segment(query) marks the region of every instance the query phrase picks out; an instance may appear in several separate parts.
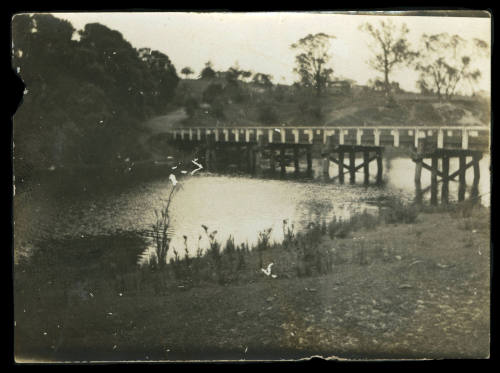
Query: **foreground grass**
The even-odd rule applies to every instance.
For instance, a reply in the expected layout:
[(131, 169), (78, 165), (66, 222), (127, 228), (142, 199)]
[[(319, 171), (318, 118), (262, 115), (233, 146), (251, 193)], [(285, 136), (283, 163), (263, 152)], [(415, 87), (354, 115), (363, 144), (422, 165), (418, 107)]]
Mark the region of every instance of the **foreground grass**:
[(277, 278), (265, 275), (256, 264), (247, 260), (248, 277), (219, 284), (217, 279), (195, 283), (174, 277), (150, 277), (149, 272), (140, 272), (146, 286), (131, 286), (122, 275), (120, 287), (112, 280), (119, 269), (128, 268), (133, 280), (137, 277), (130, 263), (116, 263), (112, 254), (102, 260), (109, 265), (107, 281), (90, 281), (96, 275), (91, 268), (75, 272), (71, 268), (39, 268), (38, 272), (23, 266), (16, 268), (15, 313), (15, 350), (17, 359), (70, 360), (164, 360), (297, 358), (315, 355), (355, 358), (402, 358), (485, 357), (489, 355), (489, 288), (490, 272), (489, 249), (489, 210), (480, 209), (471, 215), (458, 212), (421, 213), (414, 224), (379, 223), (376, 228), (364, 227), (344, 235), (320, 235), (318, 250), (334, 253), (331, 271), (305, 273), (285, 272), (285, 268), (298, 268), (280, 261), (289, 258), (280, 247), (269, 248), (253, 258), (265, 265), (271, 262)]

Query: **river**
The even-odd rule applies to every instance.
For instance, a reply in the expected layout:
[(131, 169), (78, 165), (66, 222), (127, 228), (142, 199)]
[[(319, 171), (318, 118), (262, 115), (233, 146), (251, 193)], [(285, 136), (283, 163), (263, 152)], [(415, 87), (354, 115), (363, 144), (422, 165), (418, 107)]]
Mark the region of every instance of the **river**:
[[(386, 183), (383, 187), (361, 185), (362, 175), (358, 175), (358, 185), (340, 185), (336, 182), (321, 181), (322, 171), (320, 160), (313, 160), (314, 180), (290, 180), (262, 179), (240, 176), (216, 175), (204, 173), (178, 175), (177, 191), (171, 204), (172, 234), (171, 247), (182, 253), (184, 249), (184, 236), (188, 237), (188, 248), (193, 253), (198, 244), (198, 237), (202, 236), (201, 246), (207, 243), (202, 224), (207, 225), (210, 231), (217, 231), (217, 238), (223, 243), (231, 234), (237, 244), (247, 242), (251, 245), (255, 243), (259, 232), (272, 227), (271, 240), (281, 240), (283, 219), (294, 223), (296, 232), (320, 216), (329, 219), (333, 217), (346, 218), (353, 213), (365, 210), (375, 211), (379, 208), (375, 202), (391, 196), (397, 196), (409, 201), (414, 198), (414, 164), (409, 158), (384, 159), (384, 179)], [(98, 235), (111, 235), (121, 232), (150, 230), (155, 218), (155, 209), (159, 210), (165, 203), (172, 185), (167, 174), (160, 178), (97, 192), (53, 194), (48, 193), (43, 183), (33, 186), (30, 193), (19, 193), (14, 197), (15, 225), (15, 254), (27, 253), (45, 240), (67, 237), (82, 237)], [(490, 177), (490, 157), (486, 154), (480, 162), (481, 175), (479, 190), (484, 205), (489, 205)], [(456, 199), (458, 186), (456, 182), (450, 182), (450, 199)], [(430, 184), (430, 173), (424, 170), (422, 174), (422, 188)], [(371, 180), (375, 179), (376, 167), (370, 167)], [(467, 184), (472, 184), (472, 170), (467, 173)], [(459, 166), (451, 161), (450, 170), (454, 171)], [(331, 177), (337, 173), (333, 164), (330, 170)]]

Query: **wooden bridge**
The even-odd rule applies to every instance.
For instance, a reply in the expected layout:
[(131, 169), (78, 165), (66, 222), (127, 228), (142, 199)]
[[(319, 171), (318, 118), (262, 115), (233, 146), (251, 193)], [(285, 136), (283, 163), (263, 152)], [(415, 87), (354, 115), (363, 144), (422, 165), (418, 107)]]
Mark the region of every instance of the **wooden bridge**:
[[(206, 168), (210, 171), (217, 169), (218, 151), (235, 148), (239, 157), (244, 159), (244, 167), (250, 174), (261, 175), (262, 158), (269, 158), (269, 170), (274, 173), (278, 161), (282, 177), (286, 174), (286, 166), (293, 160), (295, 175), (300, 173), (300, 159), (305, 155), (307, 168), (305, 173), (308, 177), (312, 176), (312, 163), (313, 153), (322, 158), (324, 179), (332, 181), (338, 179), (339, 183), (344, 183), (344, 175), (349, 173), (349, 182), (354, 185), (357, 171), (363, 170), (364, 175), (364, 185), (369, 184), (369, 165), (373, 160), (377, 164), (376, 184), (382, 183), (383, 173), (383, 158), (384, 147), (398, 147), (407, 148), (415, 164), (415, 181), (417, 201), (421, 200), (423, 195), (430, 190), (432, 204), (437, 204), (437, 183), (442, 182), (442, 203), (448, 203), (448, 182), (459, 176), (459, 200), (464, 200), (465, 180), (465, 171), (472, 167), (474, 171), (473, 194), (477, 194), (479, 175), (479, 162), (483, 151), (489, 150), (490, 141), (489, 128), (483, 127), (460, 127), (456, 126), (438, 127), (396, 127), (392, 126), (372, 127), (283, 127), (198, 127), (172, 128), (167, 131), (168, 140), (187, 147), (191, 146), (203, 150), (202, 157)], [(422, 189), (420, 182), (422, 168), (431, 171), (432, 183), (430, 187)], [(460, 166), (458, 171), (449, 173), (449, 160), (453, 157), (458, 157)], [(331, 161), (338, 166), (338, 175), (332, 178), (329, 174)], [(356, 154), (362, 155), (362, 163), (356, 165)], [(424, 162), (426, 158), (433, 160), (430, 166)], [(468, 157), (473, 160), (466, 163)]]
[(167, 132), (173, 140), (192, 141), (204, 142), (212, 134), (216, 143), (258, 143), (262, 141), (268, 144), (301, 144), (305, 145), (319, 144), (358, 145), (391, 146), (397, 147), (404, 146), (412, 146), (417, 148), (419, 141), (424, 138), (427, 144), (434, 143), (437, 148), (444, 148), (449, 147), (467, 149), (471, 148), (485, 150), (489, 148), (489, 127), (460, 127), (456, 126), (440, 127), (404, 127), (384, 126), (382, 127), (230, 127), (209, 127), (171, 128)]

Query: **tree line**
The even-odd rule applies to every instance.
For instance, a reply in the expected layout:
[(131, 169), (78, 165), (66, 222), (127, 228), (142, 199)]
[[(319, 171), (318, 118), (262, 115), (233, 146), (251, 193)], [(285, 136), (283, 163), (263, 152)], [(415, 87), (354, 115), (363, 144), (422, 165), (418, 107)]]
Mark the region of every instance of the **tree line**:
[[(421, 35), (419, 48), (413, 48), (408, 41), (409, 29), (405, 23), (398, 26), (390, 20), (380, 21), (378, 25), (367, 23), (360, 25), (359, 29), (370, 36), (370, 48), (372, 56), (367, 62), (369, 66), (377, 72), (382, 74), (383, 78), (375, 81), (375, 85), (380, 85), (388, 96), (391, 92), (392, 88), (391, 76), (395, 70), (404, 66), (415, 68), (419, 75), (419, 80), (415, 83), (422, 93), (432, 93), (437, 95), (439, 99), (450, 99), (456, 92), (460, 84), (468, 84), (473, 92), (482, 72), (473, 68), (473, 59), (478, 59), (488, 55), (489, 45), (483, 40), (475, 38), (467, 40), (457, 35), (451, 35), (445, 32), (431, 35), (425, 34)], [(300, 83), (304, 86), (313, 88), (319, 96), (333, 77), (333, 70), (329, 63), (333, 57), (330, 51), (330, 42), (335, 36), (322, 33), (308, 35), (290, 46), (297, 51), (295, 72), (299, 77)]]
[(13, 65), (22, 78), (26, 87), (22, 104), (16, 114), (14, 124), (15, 146), (15, 160), (47, 165), (59, 162), (87, 164), (100, 164), (113, 162), (120, 155), (138, 151), (133, 143), (134, 135), (139, 129), (138, 124), (149, 117), (163, 113), (174, 96), (179, 79), (174, 66), (166, 54), (146, 48), (136, 50), (119, 32), (97, 23), (86, 24), (84, 29), (77, 32), (71, 23), (48, 14), (22, 14), (14, 17), (12, 23), (13, 47), (12, 51)]

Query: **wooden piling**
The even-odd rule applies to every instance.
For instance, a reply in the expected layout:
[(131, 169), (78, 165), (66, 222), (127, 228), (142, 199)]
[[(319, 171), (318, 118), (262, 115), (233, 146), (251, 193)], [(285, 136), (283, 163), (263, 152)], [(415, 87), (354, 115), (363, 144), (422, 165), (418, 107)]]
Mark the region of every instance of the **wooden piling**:
[(369, 183), (369, 161), (370, 163), (369, 157), (369, 153), (368, 151), (364, 151), (363, 153), (363, 157), (364, 181), (364, 185), (368, 185)]
[(293, 149), (294, 171), (297, 176), (298, 175), (300, 171), (299, 160), (299, 148), (296, 146), (294, 146)]
[(415, 169), (414, 181), (416, 182), (420, 182), (421, 180), (422, 162), (421, 160), (420, 160), (416, 162)]
[(270, 168), (272, 173), (274, 174), (276, 167), (276, 156), (275, 151), (272, 147), (270, 150)]
[(312, 146), (307, 146), (306, 150), (307, 168), (307, 177), (312, 177), (313, 173), (312, 168)]
[(285, 176), (286, 174), (286, 168), (285, 151), (285, 147), (282, 147), (280, 150), (280, 160), (281, 172), (281, 176)]
[(216, 163), (215, 144), (215, 135), (213, 134), (209, 134), (211, 135), (207, 135), (206, 139), (205, 158), (206, 167), (208, 171), (214, 171), (216, 167)]
[(330, 161), (328, 157), (329, 156), (325, 157), (324, 157), (322, 161), (323, 173), (323, 177), (325, 180), (329, 180), (329, 173)]
[(421, 182), (415, 180), (415, 203), (417, 204), (421, 204), (423, 199), (423, 190), (422, 192)]
[(355, 176), (356, 172), (355, 167), (355, 152), (354, 150), (350, 150), (349, 153), (349, 166), (350, 180), (350, 184), (355, 184)]
[(466, 181), (466, 158), (464, 155), (460, 155), (462, 156), (459, 156), (459, 182), (458, 197), (458, 201), (464, 201), (465, 197)]
[(217, 155), (215, 147), (211, 149), (211, 157), (212, 169), (213, 171), (217, 171), (218, 170)]
[(420, 183), (421, 181), (422, 165), (423, 159), (422, 161), (423, 144), (424, 146), (423, 141), (418, 141), (417, 139), (418, 143), (416, 148), (415, 169), (414, 182), (416, 183)]
[(254, 169), (253, 168), (254, 161), (253, 163), (254, 154), (253, 150), (251, 146), (248, 146), (246, 152), (247, 165), (247, 169), (250, 174), (253, 174)]
[(376, 183), (377, 185), (381, 185), (383, 181), (383, 156), (382, 149), (378, 149), (380, 150), (377, 150), (377, 172)]
[(449, 155), (445, 154), (442, 159), (442, 185), (441, 196), (441, 200), (443, 204), (447, 204), (448, 203), (449, 183)]
[(479, 162), (481, 158), (481, 154), (474, 154), (473, 157), (473, 182), (471, 192), (471, 199), (473, 199), (475, 203), (476, 202), (478, 201), (479, 191), (479, 187), (480, 171)]
[(344, 184), (344, 153), (341, 149), (338, 154), (339, 157), (338, 170), (339, 183), (342, 184)]
[(259, 146), (257, 146), (254, 151), (254, 174), (257, 176), (261, 176), (262, 172), (261, 164), (262, 162), (262, 148)]
[(433, 206), (437, 205), (437, 191), (438, 193), (437, 184), (438, 160), (437, 155), (433, 155), (432, 157), (431, 166), (431, 189), (430, 187), (431, 195), (431, 201), (430, 201)]

